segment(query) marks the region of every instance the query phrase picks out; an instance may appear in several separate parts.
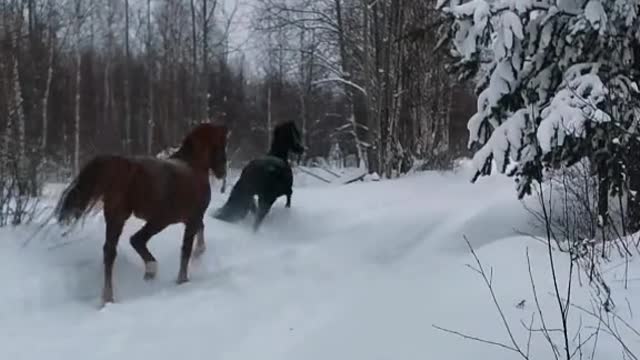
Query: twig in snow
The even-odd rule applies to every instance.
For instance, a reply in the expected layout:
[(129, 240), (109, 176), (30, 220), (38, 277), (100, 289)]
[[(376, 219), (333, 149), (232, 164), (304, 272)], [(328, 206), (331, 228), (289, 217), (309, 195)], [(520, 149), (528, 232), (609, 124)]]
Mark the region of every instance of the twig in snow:
[(495, 346), (518, 353), (526, 359), (529, 358), (517, 348), (502, 343), (481, 338), (469, 335), (456, 331), (440, 327), (436, 325), (432, 325), (434, 328), (447, 333), (453, 334), (466, 339), (488, 344)]

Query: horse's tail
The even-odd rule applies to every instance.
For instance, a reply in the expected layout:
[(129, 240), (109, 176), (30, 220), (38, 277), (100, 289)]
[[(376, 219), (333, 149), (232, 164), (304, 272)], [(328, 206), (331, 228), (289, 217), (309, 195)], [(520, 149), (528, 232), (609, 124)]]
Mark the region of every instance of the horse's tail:
[(55, 209), (55, 215), (58, 222), (63, 224), (76, 223), (90, 212), (103, 197), (109, 188), (127, 176), (127, 174), (122, 173), (124, 159), (113, 156), (100, 156), (95, 158), (82, 168), (80, 172), (72, 182), (64, 191)]
[(233, 187), (225, 204), (214, 213), (213, 217), (217, 219), (229, 222), (235, 222), (245, 217), (249, 211), (255, 205), (252, 194), (247, 190), (242, 178), (236, 183)]

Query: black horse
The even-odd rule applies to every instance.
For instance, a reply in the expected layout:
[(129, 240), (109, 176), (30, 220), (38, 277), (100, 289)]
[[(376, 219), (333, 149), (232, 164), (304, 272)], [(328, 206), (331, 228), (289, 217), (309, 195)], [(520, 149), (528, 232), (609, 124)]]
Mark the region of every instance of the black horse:
[[(286, 208), (291, 206), (293, 178), (292, 170), (288, 161), (289, 150), (299, 155), (305, 150), (301, 143), (300, 134), (294, 123), (290, 121), (279, 125), (274, 129), (271, 147), (267, 155), (253, 160), (243, 168), (240, 178), (235, 184), (231, 191), (227, 202), (212, 217), (229, 222), (235, 222), (244, 218), (250, 211), (256, 213), (253, 229), (256, 232), (275, 201), (278, 197), (286, 195)], [(257, 208), (254, 199), (257, 194), (258, 202)]]

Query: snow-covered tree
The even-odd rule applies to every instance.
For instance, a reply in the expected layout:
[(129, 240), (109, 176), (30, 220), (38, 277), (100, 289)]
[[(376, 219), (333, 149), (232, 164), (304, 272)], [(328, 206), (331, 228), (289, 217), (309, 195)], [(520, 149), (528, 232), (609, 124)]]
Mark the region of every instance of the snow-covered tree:
[[(475, 181), (479, 176), (490, 175), (493, 164), (500, 171), (516, 178), (518, 197), (530, 194), (533, 181), (542, 181), (545, 167), (569, 166), (586, 156), (600, 181), (600, 214), (606, 221), (606, 194), (618, 194), (628, 189), (630, 177), (637, 177), (638, 148), (638, 121), (640, 117), (640, 93), (638, 83), (640, 68), (640, 0), (439, 0), (438, 6), (451, 21), (447, 22), (444, 41), (450, 41), (455, 61), (454, 68), (460, 75), (477, 83), (477, 112), (468, 120), (469, 146), (476, 149), (473, 161), (476, 168)], [(632, 189), (626, 194), (632, 194), (639, 189)]]

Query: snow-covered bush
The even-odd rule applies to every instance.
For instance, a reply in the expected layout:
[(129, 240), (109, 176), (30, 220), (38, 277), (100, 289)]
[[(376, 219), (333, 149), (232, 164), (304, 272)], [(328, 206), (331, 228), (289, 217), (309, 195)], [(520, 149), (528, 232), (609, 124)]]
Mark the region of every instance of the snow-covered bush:
[[(498, 170), (516, 178), (518, 197), (530, 194), (533, 181), (543, 181), (544, 167), (569, 166), (584, 158), (588, 159), (593, 173), (598, 175), (604, 199), (608, 190), (614, 195), (627, 190), (628, 178), (639, 175), (630, 173), (638, 160), (631, 150), (638, 142), (637, 124), (640, 117), (640, 93), (638, 85), (640, 66), (640, 1), (631, 0), (438, 0), (438, 6), (450, 20), (444, 26), (455, 60), (454, 68), (461, 76), (477, 81), (477, 111), (468, 122), (469, 146), (476, 149), (473, 161), (475, 169), (474, 182), (479, 176), (490, 175), (493, 161)], [(606, 215), (606, 210), (600, 206), (601, 215)]]

